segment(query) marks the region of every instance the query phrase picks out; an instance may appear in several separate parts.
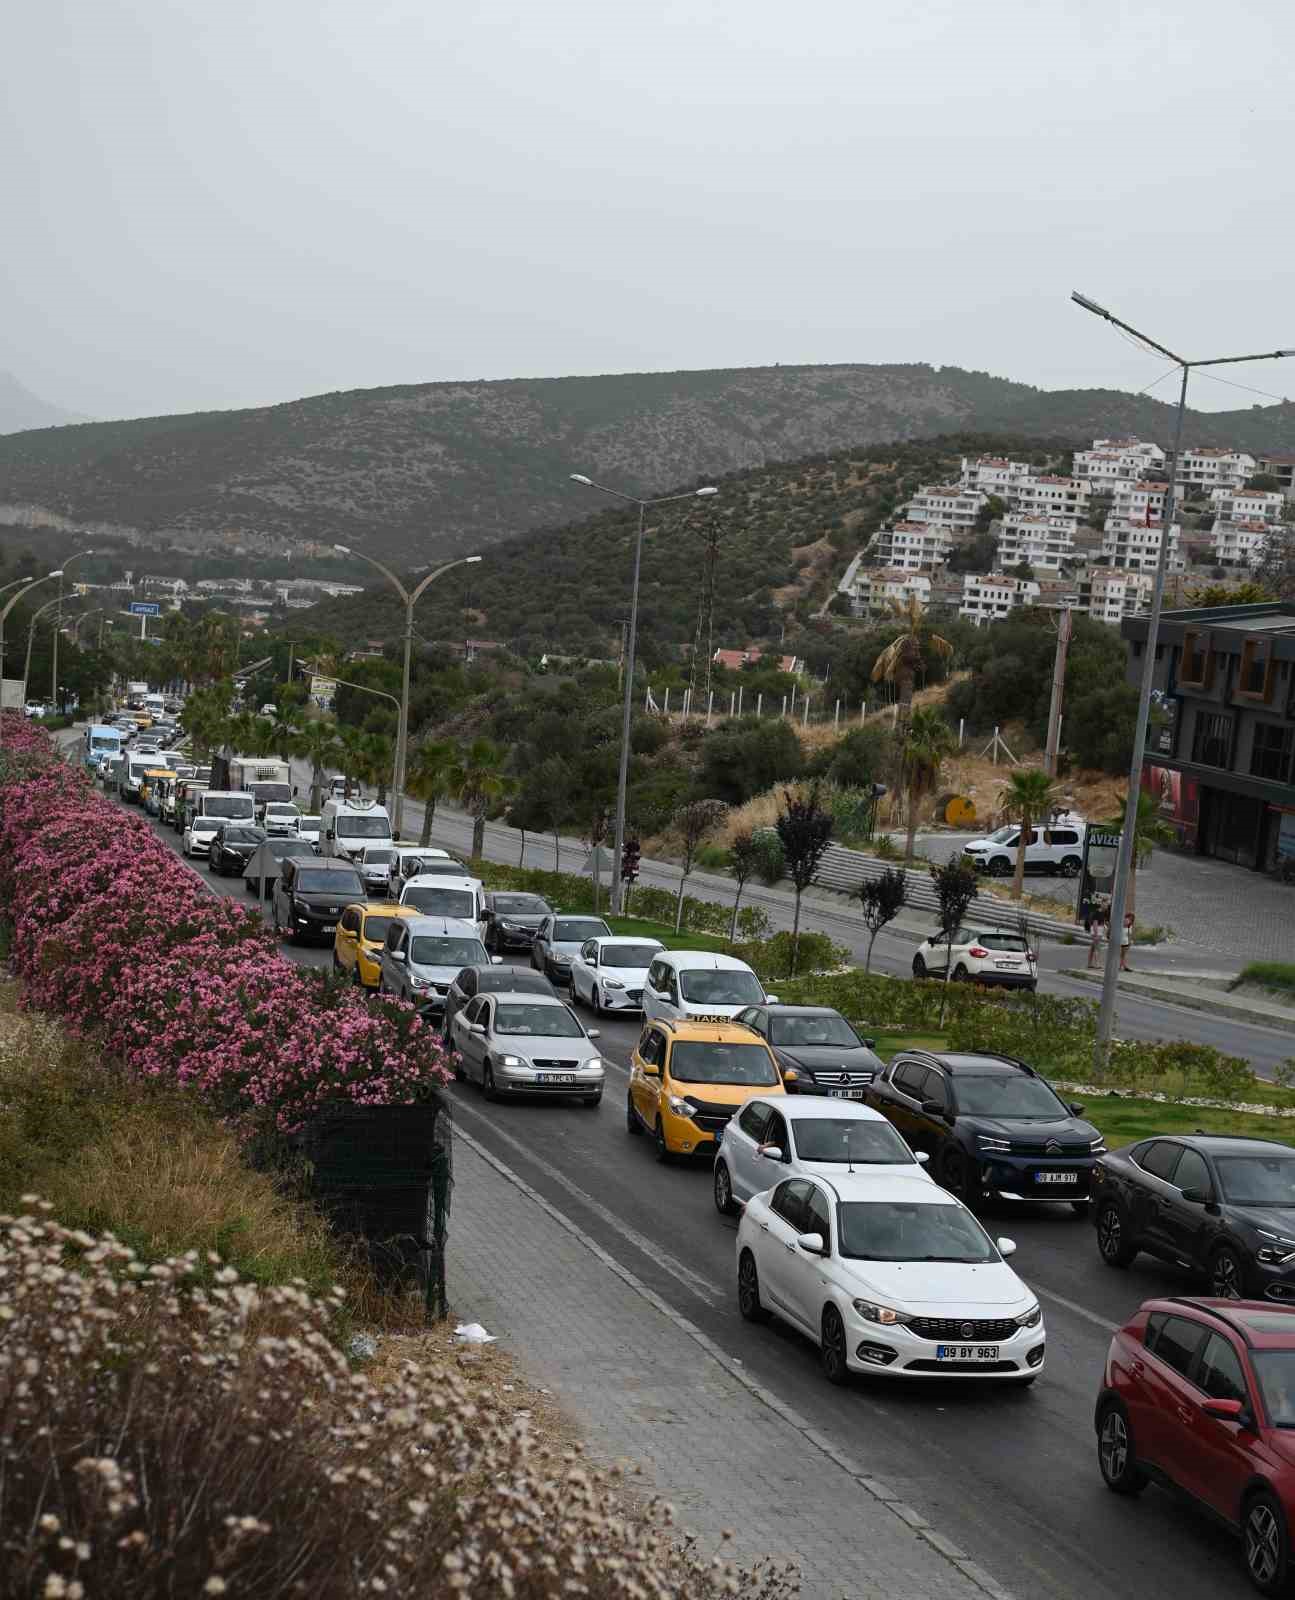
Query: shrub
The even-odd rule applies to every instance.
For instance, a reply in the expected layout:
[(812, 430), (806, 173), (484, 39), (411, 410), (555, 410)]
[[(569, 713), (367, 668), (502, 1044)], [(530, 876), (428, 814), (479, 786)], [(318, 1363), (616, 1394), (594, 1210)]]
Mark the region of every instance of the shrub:
[(1295, 994), (1295, 963), (1268, 961), (1247, 963), (1240, 974), (1239, 982), (1258, 985), (1270, 989), (1284, 991)]

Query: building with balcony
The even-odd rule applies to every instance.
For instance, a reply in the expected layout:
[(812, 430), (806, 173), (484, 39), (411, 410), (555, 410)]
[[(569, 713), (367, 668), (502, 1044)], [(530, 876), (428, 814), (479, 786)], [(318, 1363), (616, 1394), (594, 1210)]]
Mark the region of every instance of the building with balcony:
[(1275, 523), (1281, 521), (1286, 498), (1280, 490), (1217, 488), (1210, 495), (1216, 517), (1229, 522), (1248, 522)]
[(1013, 509), (1036, 515), (1063, 515), (1078, 519), (1086, 516), (1092, 491), (1089, 483), (1081, 479), (1047, 475), (1028, 477), (1015, 485), (1011, 496)]
[(1253, 567), (1260, 558), (1266, 538), (1272, 525), (1264, 522), (1234, 522), (1221, 520), (1216, 521), (1210, 536), (1209, 550), (1212, 560), (1221, 566), (1240, 566)]
[(955, 528), (972, 529), (988, 496), (978, 490), (965, 488), (960, 484), (941, 486), (926, 486), (913, 496), (904, 511), (906, 522), (938, 524)]
[(1017, 608), (1031, 604), (1037, 599), (1040, 591), (1038, 583), (1002, 573), (986, 574), (964, 574), (962, 602), (959, 607), (959, 614), (977, 626), (1001, 620)]
[(1030, 476), (1033, 468), (1027, 463), (991, 456), (982, 456), (975, 458), (962, 458), (961, 471), (961, 486), (965, 489), (997, 496), (1009, 502), (1014, 486)]
[(1153, 574), (1101, 566), (1090, 568), (1081, 578), (1078, 588), (1078, 608), (1095, 620), (1118, 625), (1125, 618), (1146, 610), (1150, 603), (1154, 582)]
[[(1144, 572), (1154, 572), (1159, 560), (1162, 537), (1162, 526), (1158, 519), (1149, 524), (1112, 515), (1107, 520), (1102, 538), (1101, 561), (1103, 565)], [(1181, 528), (1176, 522), (1169, 530), (1169, 548), (1167, 571), (1179, 572), (1186, 570), (1186, 560), (1180, 548)]]
[(1110, 492), (1121, 482), (1140, 480), (1148, 470), (1164, 466), (1165, 452), (1154, 443), (1132, 439), (1096, 439), (1091, 450), (1076, 452), (1073, 458), (1073, 476), (1088, 483), (1094, 492)]
[[(1153, 717), (1144, 754), (1142, 781), (1184, 843), (1200, 853), (1266, 872), (1295, 857), (1295, 604), (1276, 603), (1168, 611), (1163, 614), (1154, 665)], [(1129, 648), (1128, 671), (1131, 683), (1141, 682), (1148, 620), (1134, 616), (1121, 625)]]
[(998, 523), (997, 565), (1005, 570), (1025, 560), (1037, 571), (1058, 572), (1064, 562), (1074, 561), (1076, 555), (1075, 520), (1069, 517), (1012, 512)]
[(877, 537), (875, 549), (879, 560), (886, 566), (911, 571), (930, 569), (945, 562), (954, 545), (956, 530), (950, 525), (905, 521), (896, 524), (890, 529), (882, 529)]
[(1295, 452), (1271, 452), (1257, 456), (1257, 473), (1269, 475), (1276, 479), (1284, 496), (1288, 499), (1295, 498)]
[(1228, 447), (1200, 447), (1182, 452), (1175, 473), (1175, 480), (1182, 491), (1206, 492), (1219, 487), (1240, 488), (1257, 470), (1257, 461), (1253, 455)]
[(892, 602), (903, 606), (913, 596), (924, 606), (929, 603), (931, 594), (931, 579), (928, 575), (898, 568), (864, 571), (857, 586), (858, 600), (856, 608), (861, 612), (874, 612), (889, 611)]

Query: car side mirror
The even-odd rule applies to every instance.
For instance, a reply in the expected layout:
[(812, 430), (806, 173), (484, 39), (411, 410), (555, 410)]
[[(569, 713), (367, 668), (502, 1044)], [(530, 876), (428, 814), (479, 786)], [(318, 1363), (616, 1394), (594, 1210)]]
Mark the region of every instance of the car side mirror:
[(327, 840), (331, 841), (335, 839), (335, 830), (328, 829), (325, 836)]
[(765, 998), (765, 1004), (780, 1004), (778, 997), (773, 994), (767, 994)]
[(494, 965), (503, 965), (503, 957), (500, 955), (493, 955), (490, 962)]
[(861, 1041), (864, 1046), (871, 1049), (875, 1048), (877, 1042), (876, 1037), (864, 1035)]
[(1243, 1401), (1233, 1398), (1224, 1398), (1204, 1397), (1198, 1402), (1203, 1413), (1221, 1420), (1242, 1421), (1247, 1414), (1247, 1409)]
[(798, 1235), (797, 1246), (805, 1253), (822, 1256), (826, 1254), (826, 1246), (822, 1235), (816, 1232)]
[(1083, 1115), (1085, 1107), (1082, 1103), (1072, 1102), (1068, 1104), (1068, 1110), (1072, 1116), (1079, 1117)]
[(1188, 1188), (1181, 1191), (1183, 1199), (1189, 1203), (1204, 1206), (1211, 1205), (1213, 1197), (1208, 1191), (1196, 1188)]
[(924, 1166), (928, 1164), (930, 1159), (929, 1153), (925, 1151), (921, 1150), (914, 1152), (916, 1161), (920, 1164)]
[(660, 1068), (655, 1064), (643, 1062), (641, 1065), (641, 1069), (646, 1076), (660, 1077)]
[(757, 1147), (757, 1154), (771, 1162), (781, 1162), (785, 1159), (783, 1150), (779, 1146), (768, 1144)]
[(468, 1031), (478, 1034), (484, 1033), (484, 1025), (479, 1022), (469, 1022), (467, 1025)]
[(1009, 1257), (1015, 1253), (1017, 1249), (1017, 1245), (1015, 1241), (1006, 1237), (1000, 1237), (995, 1241), (1001, 1255), (1005, 1258)]
[(924, 1115), (943, 1117), (946, 1108), (942, 1102), (935, 1100), (927, 1100), (921, 1103), (921, 1109)]
[(397, 962), (403, 963), (406, 959), (404, 951), (394, 950), (389, 952), (392, 959)]
[(597, 1028), (590, 1028), (586, 1030), (587, 1037), (591, 1040), (597, 1040), (600, 1036), (600, 1030)]

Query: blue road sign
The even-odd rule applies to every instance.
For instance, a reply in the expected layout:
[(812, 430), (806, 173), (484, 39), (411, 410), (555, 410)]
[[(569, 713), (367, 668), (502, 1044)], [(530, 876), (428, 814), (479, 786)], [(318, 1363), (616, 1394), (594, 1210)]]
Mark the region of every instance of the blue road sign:
[(157, 602), (130, 602), (129, 610), (133, 614), (148, 617), (160, 616), (161, 605)]

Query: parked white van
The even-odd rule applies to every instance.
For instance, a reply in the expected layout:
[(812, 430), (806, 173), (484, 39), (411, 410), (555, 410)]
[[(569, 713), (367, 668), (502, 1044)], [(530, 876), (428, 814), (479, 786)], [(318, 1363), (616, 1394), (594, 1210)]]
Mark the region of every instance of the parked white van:
[(325, 801), (321, 814), (321, 854), (354, 862), (360, 858), (366, 846), (392, 843), (392, 832), (390, 818), (386, 808), (374, 802), (352, 797), (349, 801), (335, 795)]
[[(1085, 819), (1069, 812), (1049, 822), (1035, 825), (1026, 846), (1025, 871), (1054, 873), (1069, 877), (1078, 876), (1082, 866)], [(1021, 831), (1018, 824), (1008, 824), (982, 838), (971, 841), (964, 848), (963, 855), (976, 869), (994, 876), (1008, 876), (1015, 871), (1016, 854)]]
[(399, 904), (413, 906), (423, 915), (451, 918), (475, 924), (481, 919), (484, 908), (484, 895), (479, 882), (467, 877), (451, 877), (438, 874), (419, 874), (407, 880), (400, 892)]
[(643, 988), (642, 1007), (645, 1020), (729, 1021), (748, 1006), (777, 1003), (777, 996), (766, 994), (758, 977), (744, 961), (723, 954), (670, 949), (657, 954), (651, 965)]

